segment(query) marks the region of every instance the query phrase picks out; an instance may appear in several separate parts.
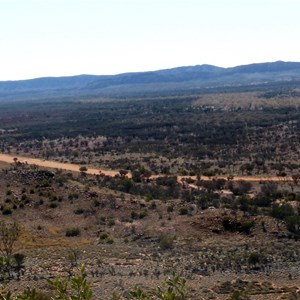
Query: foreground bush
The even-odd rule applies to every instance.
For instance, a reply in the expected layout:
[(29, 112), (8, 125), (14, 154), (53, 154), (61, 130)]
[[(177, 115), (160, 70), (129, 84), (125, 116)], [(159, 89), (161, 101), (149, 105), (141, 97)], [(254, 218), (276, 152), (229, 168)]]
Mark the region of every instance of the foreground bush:
[[(71, 277), (70, 279), (62, 279), (57, 277), (53, 280), (48, 280), (48, 283), (52, 290), (52, 293), (48, 295), (33, 288), (28, 288), (18, 295), (14, 296), (9, 292), (4, 295), (0, 295), (0, 300), (88, 300), (92, 299), (93, 295), (90, 283), (87, 280), (84, 265), (80, 266), (80, 273)], [(186, 281), (178, 276), (174, 276), (166, 281), (160, 286), (155, 289), (150, 289), (149, 291), (145, 291), (137, 286), (133, 289), (130, 292), (131, 299), (140, 300), (184, 300), (188, 299), (185, 287)], [(123, 299), (122, 297), (117, 299)]]
[(54, 293), (50, 296), (40, 292), (33, 288), (28, 288), (18, 295), (14, 296), (9, 292), (5, 295), (0, 295), (0, 300), (51, 300), (88, 300), (92, 298), (93, 293), (89, 282), (87, 281), (84, 266), (82, 265), (80, 269), (80, 273), (71, 277), (70, 280), (66, 279), (56, 278), (53, 280), (47, 280)]
[(178, 276), (169, 279), (160, 286), (159, 285), (156, 289), (152, 289), (149, 293), (144, 291), (139, 287), (135, 287), (130, 293), (131, 297), (131, 299), (146, 300), (184, 300), (188, 299), (187, 297), (187, 293), (185, 287), (185, 285), (186, 281)]

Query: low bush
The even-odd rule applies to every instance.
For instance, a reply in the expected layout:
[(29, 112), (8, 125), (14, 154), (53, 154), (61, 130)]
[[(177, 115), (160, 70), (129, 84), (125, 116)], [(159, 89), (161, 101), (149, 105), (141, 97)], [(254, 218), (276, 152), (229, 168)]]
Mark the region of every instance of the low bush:
[(73, 237), (81, 235), (79, 234), (81, 233), (79, 228), (77, 227), (73, 228), (70, 228), (66, 230), (66, 234), (64, 234), (68, 237)]
[(54, 202), (52, 202), (49, 204), (49, 208), (53, 208), (53, 209), (58, 207), (58, 203)]
[(188, 213), (188, 209), (189, 208), (183, 207), (179, 209), (179, 214), (182, 215), (187, 215)]
[(159, 241), (159, 245), (162, 250), (166, 250), (171, 249), (175, 246), (174, 245), (175, 236), (165, 235), (164, 235), (160, 237)]

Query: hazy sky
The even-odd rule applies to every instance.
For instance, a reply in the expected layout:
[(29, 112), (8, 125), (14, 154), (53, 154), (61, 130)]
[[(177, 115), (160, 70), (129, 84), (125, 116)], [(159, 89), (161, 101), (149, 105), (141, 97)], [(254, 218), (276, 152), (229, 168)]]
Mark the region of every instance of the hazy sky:
[(291, 61), (300, 61), (300, 42), (299, 38), (300, 22), (300, 0), (151, 0), (0, 0), (0, 80), (24, 79), (47, 76), (59, 76), (85, 74), (113, 74), (125, 72), (153, 70), (187, 65), (212, 64), (225, 67), (251, 63), (280, 60)]

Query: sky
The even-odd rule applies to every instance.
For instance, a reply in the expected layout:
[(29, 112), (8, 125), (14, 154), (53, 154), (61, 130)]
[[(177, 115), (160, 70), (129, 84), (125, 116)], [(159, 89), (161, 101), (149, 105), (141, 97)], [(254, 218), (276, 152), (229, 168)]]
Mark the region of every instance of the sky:
[(103, 75), (154, 70), (193, 65), (209, 64), (225, 67), (230, 67), (245, 64), (282, 60), (287, 61), (300, 61), (300, 41), (298, 36), (300, 28), (300, 0), (294, 0), (88, 0), (0, 0), (0, 80), (15, 80), (51, 76), (65, 76), (85, 74)]

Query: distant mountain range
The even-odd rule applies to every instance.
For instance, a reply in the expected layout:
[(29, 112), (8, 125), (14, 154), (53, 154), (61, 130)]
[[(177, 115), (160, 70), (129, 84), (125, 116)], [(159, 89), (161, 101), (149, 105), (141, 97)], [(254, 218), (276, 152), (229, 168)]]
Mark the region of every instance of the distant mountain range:
[(224, 68), (211, 65), (202, 65), (182, 67), (170, 69), (146, 72), (126, 73), (115, 75), (82, 75), (66, 77), (49, 77), (26, 80), (12, 81), (0, 81), (0, 99), (14, 100), (21, 99), (33, 99), (91, 97), (109, 97), (107, 96), (119, 97), (131, 95), (137, 95), (175, 93), (192, 93), (200, 91), (219, 88), (219, 89), (256, 86), (263, 85), (296, 82), (300, 82), (300, 62), (290, 62), (276, 61), (278, 62), (260, 63), (245, 65), (229, 68)]

